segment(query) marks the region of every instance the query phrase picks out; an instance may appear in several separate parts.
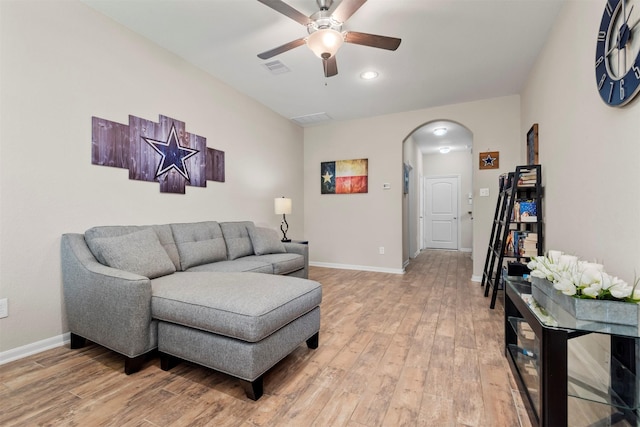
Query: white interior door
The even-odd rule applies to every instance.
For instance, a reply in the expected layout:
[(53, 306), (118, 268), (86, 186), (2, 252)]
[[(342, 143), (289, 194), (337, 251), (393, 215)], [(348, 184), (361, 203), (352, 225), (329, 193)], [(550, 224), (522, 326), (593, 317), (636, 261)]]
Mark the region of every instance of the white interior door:
[(425, 179), (425, 239), (427, 248), (444, 249), (458, 249), (458, 177), (431, 177)]

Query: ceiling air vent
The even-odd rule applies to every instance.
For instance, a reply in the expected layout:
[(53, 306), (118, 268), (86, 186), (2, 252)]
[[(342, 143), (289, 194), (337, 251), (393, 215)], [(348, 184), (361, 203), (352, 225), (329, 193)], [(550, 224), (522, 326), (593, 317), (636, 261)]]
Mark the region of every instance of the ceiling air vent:
[(274, 61), (271, 61), (263, 64), (263, 66), (269, 70), (272, 74), (281, 74), (286, 73), (291, 71), (288, 67), (278, 60)]
[(331, 120), (332, 118), (326, 113), (322, 112), (320, 113), (315, 113), (307, 115), (295, 117), (291, 118), (291, 120), (301, 125), (308, 125)]

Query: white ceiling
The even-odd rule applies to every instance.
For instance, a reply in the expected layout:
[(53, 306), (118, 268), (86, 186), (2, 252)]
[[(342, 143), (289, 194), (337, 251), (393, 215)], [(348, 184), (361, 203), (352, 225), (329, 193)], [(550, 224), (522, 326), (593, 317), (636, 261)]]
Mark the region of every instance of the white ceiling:
[[(323, 113), (331, 120), (345, 120), (426, 108), (520, 93), (529, 71), (545, 41), (557, 14), (565, 0), (368, 0), (345, 24), (342, 29), (402, 38), (402, 43), (396, 52), (350, 44), (342, 45), (336, 56), (339, 74), (329, 78), (324, 77), (321, 61), (304, 45), (265, 61), (258, 58), (257, 54), (307, 35), (305, 27), (255, 0), (83, 0), (85, 3), (200, 68), (287, 118), (292, 118)], [(314, 0), (284, 0), (306, 16), (319, 9)], [(263, 64), (279, 59), (291, 72), (273, 75)], [(358, 76), (371, 68), (379, 73), (377, 80), (365, 81)]]
[[(438, 120), (426, 124), (415, 130), (411, 136), (423, 154), (438, 154), (441, 147), (449, 147), (451, 152), (460, 151), (470, 151), (472, 147), (473, 137), (471, 132), (465, 127), (455, 122), (443, 120)], [(432, 132), (438, 128), (446, 128), (448, 132), (444, 135), (436, 135)]]

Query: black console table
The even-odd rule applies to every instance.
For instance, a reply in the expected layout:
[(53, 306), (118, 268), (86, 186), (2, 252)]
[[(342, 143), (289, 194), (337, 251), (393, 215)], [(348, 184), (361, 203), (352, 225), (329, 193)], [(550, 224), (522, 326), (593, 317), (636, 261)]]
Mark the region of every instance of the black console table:
[[(553, 318), (532, 299), (530, 283), (511, 276), (505, 282), (505, 354), (524, 398), (532, 425), (544, 427), (568, 426), (568, 399), (593, 402), (597, 405), (609, 405), (612, 409), (610, 415), (592, 425), (637, 425), (639, 408), (636, 375), (636, 349), (640, 332), (639, 327), (577, 320), (564, 310)], [(599, 390), (582, 380), (570, 377), (568, 366), (568, 339), (592, 333), (604, 334), (610, 337), (611, 347), (610, 382), (603, 390)]]

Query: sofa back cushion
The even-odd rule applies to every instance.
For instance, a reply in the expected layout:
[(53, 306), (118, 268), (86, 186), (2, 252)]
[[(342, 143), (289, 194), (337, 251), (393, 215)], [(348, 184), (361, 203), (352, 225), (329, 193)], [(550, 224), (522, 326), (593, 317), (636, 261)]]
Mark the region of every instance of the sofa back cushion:
[(177, 269), (162, 246), (155, 231), (151, 228), (143, 228), (132, 233), (109, 237), (98, 237), (91, 239), (91, 250), (100, 262), (108, 266), (141, 275), (151, 279), (174, 273)]
[(213, 221), (205, 221), (207, 222), (189, 223), (178, 223), (170, 225), (173, 233), (180, 259), (180, 269), (183, 271), (195, 266), (218, 261), (226, 260), (226, 247), (221, 228), (217, 222)]
[(232, 260), (246, 256), (253, 255), (254, 251), (251, 240), (249, 236), (249, 229), (253, 229), (255, 227), (252, 221), (245, 221), (241, 222), (224, 222), (220, 224), (224, 238), (226, 243), (228, 260)]
[(96, 258), (101, 263), (106, 265), (106, 260), (94, 250), (93, 239), (107, 237), (117, 237), (132, 233), (149, 228), (153, 229), (156, 233), (160, 243), (173, 263), (176, 269), (180, 269), (180, 261), (177, 249), (170, 226), (167, 224), (162, 225), (125, 226), (100, 226), (91, 228), (84, 233), (85, 240)]
[(286, 251), (285, 247), (281, 240), (277, 231), (273, 229), (261, 227), (254, 227), (253, 229), (249, 229), (249, 233), (253, 246), (255, 255), (260, 255), (280, 253), (285, 253)]

